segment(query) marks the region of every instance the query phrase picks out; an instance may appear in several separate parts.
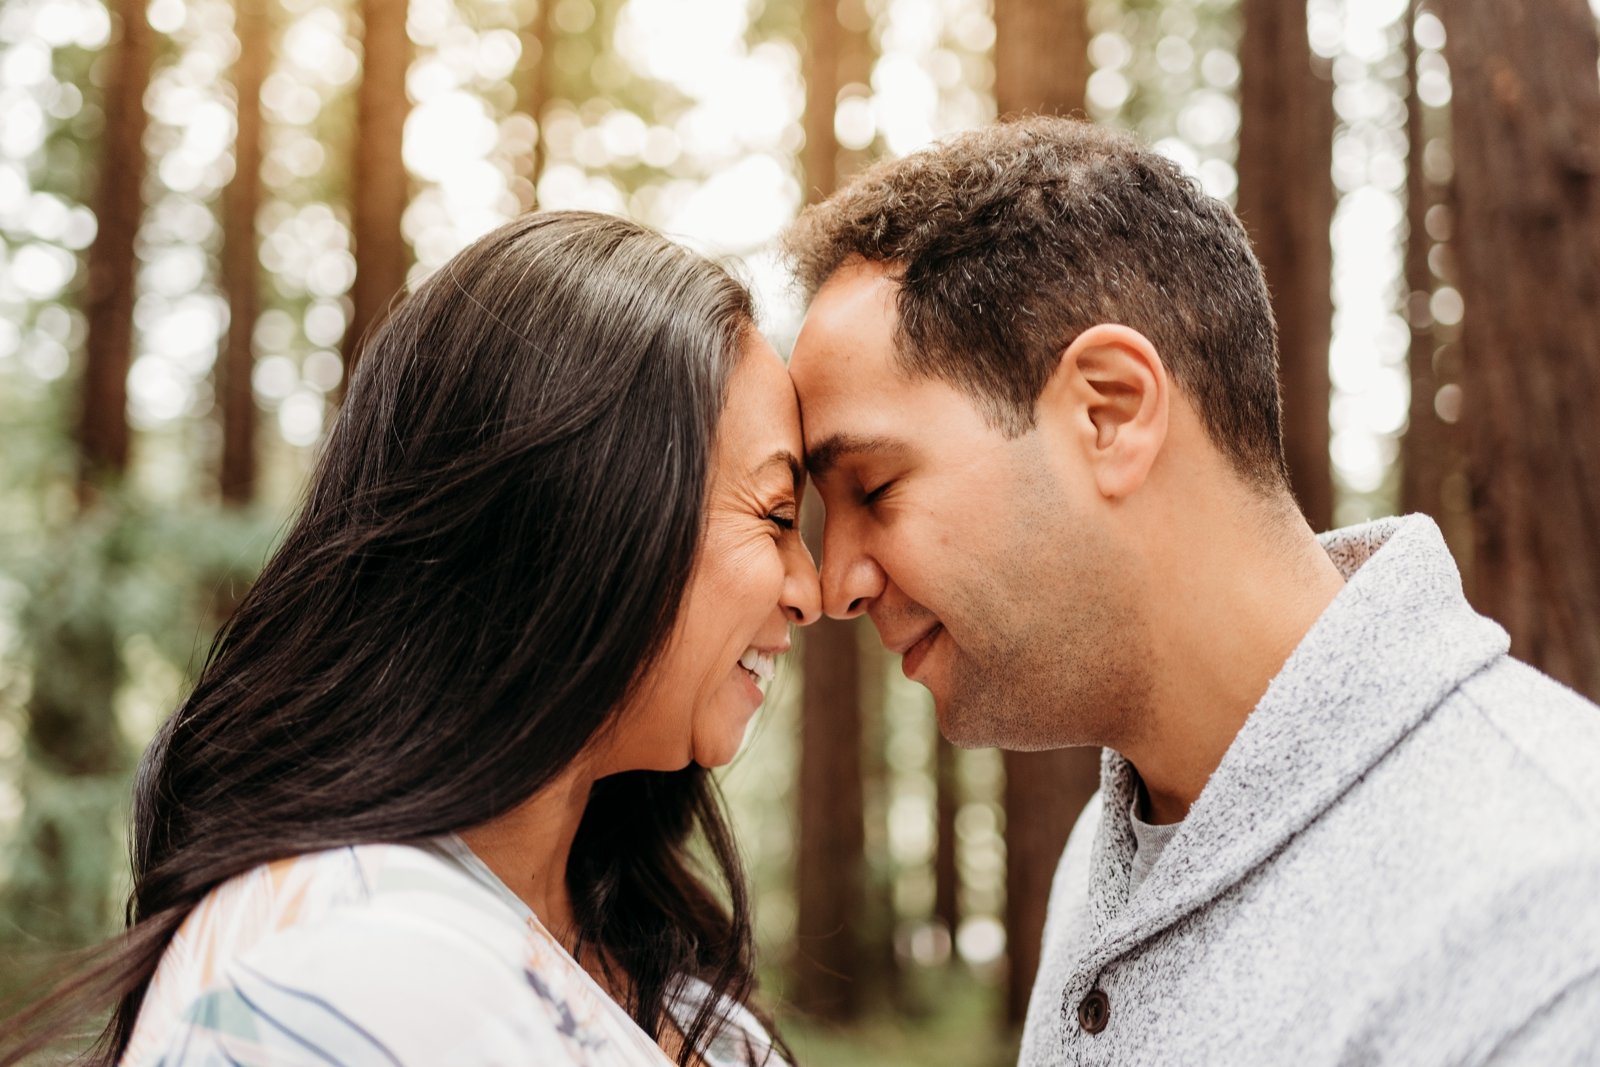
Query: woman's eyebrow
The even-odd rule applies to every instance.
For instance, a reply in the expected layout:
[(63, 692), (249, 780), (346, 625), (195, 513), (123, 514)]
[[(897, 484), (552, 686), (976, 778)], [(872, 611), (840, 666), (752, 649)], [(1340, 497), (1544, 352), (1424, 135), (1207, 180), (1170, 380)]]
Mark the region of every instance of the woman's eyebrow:
[(804, 468), (799, 458), (789, 450), (781, 449), (774, 452), (754, 468), (751, 474), (752, 479), (758, 478), (774, 466), (788, 468), (793, 483), (797, 491), (804, 481)]
[(904, 443), (893, 438), (879, 435), (862, 435), (846, 433), (836, 433), (827, 437), (806, 454), (806, 467), (815, 479), (823, 477), (843, 460), (858, 455), (905, 451)]

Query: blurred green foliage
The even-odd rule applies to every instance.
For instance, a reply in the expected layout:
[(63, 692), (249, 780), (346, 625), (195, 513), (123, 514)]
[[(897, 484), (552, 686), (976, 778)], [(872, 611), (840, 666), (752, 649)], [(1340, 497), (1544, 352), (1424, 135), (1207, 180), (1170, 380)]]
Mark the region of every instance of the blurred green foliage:
[(62, 516), (38, 515), (39, 521), (0, 542), (0, 582), (14, 611), (15, 628), (0, 660), (0, 752), (16, 818), (4, 843), (1, 940), (21, 939), (47, 945), (82, 945), (114, 930), (126, 881), (125, 841), (129, 776), (135, 755), (193, 677), (214, 629), (259, 568), (272, 536), (272, 522), (260, 515), (200, 507), (157, 507), (131, 494), (112, 492)]
[(1009, 1067), (1016, 1063), (1020, 1034), (997, 1033), (994, 1020), (999, 1008), (998, 989), (991, 983), (980, 981), (963, 968), (916, 972), (916, 1007), (875, 1015), (861, 1024), (845, 1028), (809, 1024), (804, 1021), (789, 1022), (784, 1032), (801, 1063), (831, 1067), (955, 1067)]

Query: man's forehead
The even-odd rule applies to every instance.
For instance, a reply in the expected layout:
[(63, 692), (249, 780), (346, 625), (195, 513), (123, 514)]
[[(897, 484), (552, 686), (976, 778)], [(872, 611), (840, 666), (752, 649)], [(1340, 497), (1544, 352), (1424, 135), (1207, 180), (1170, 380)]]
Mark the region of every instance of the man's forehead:
[(841, 464), (871, 457), (886, 458), (909, 451), (927, 428), (921, 424), (927, 414), (940, 412), (940, 398), (929, 394), (941, 391), (941, 383), (925, 378), (912, 378), (893, 365), (880, 372), (865, 365), (873, 360), (846, 361), (823, 359), (831, 368), (815, 376), (809, 388), (796, 377), (807, 469), (819, 477)]
[(790, 370), (804, 405), (808, 397), (815, 403), (822, 396), (894, 373), (897, 284), (885, 274), (881, 265), (869, 264), (840, 269), (819, 290), (804, 319), (790, 359)]
[(870, 319), (882, 323), (892, 330), (898, 320), (898, 299), (901, 284), (897, 273), (887, 263), (862, 261), (849, 262), (829, 277), (812, 302), (812, 310), (823, 312), (832, 318)]
[(858, 255), (853, 255), (840, 263), (818, 289), (818, 296), (831, 290), (862, 287), (887, 290), (891, 294), (897, 291), (903, 270), (902, 265), (882, 260), (870, 260)]

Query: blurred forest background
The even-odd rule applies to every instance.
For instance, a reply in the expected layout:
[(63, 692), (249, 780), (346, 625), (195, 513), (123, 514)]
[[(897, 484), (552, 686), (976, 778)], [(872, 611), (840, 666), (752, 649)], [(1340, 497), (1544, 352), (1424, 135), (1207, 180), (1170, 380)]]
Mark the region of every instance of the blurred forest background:
[[(1265, 264), (1281, 326), (1290, 454), (1299, 499), (1317, 529), (1400, 511), (1428, 511), (1443, 526), (1477, 604), (1512, 630), (1515, 652), (1595, 698), (1600, 691), (1600, 108), (1595, 9), (1583, 0), (132, 0), (2, 0), (0, 41), (0, 984), (23, 989), (47, 952), (113, 932), (126, 888), (124, 830), (131, 767), (292, 512), (361, 336), (400, 293), (486, 229), (532, 208), (585, 207), (629, 215), (733, 263), (758, 291), (765, 330), (784, 349), (801, 313), (770, 247), (787, 220), (866, 163), (1010, 112), (1061, 112), (1136, 130), (1240, 211)], [(745, 752), (723, 777), (755, 875), (767, 990), (807, 1063), (1001, 1065), (1013, 1056), (1054, 864), (1077, 809), (1095, 785), (1095, 755), (957, 752), (938, 739), (926, 693), (904, 681), (867, 626), (822, 624), (781, 676)]]

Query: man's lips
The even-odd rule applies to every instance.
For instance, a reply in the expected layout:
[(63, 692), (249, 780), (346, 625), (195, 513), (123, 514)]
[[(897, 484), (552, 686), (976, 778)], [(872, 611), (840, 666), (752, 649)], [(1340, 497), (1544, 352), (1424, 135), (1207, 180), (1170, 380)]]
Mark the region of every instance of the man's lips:
[(891, 637), (885, 633), (880, 625), (880, 634), (885, 648), (894, 654), (903, 655), (907, 654), (911, 648), (931, 634), (933, 630), (938, 629), (940, 625), (936, 620), (927, 622), (915, 630), (906, 632), (903, 636)]
[(935, 623), (917, 637), (899, 649), (902, 656), (902, 670), (906, 677), (915, 678), (917, 672), (937, 638), (943, 631), (942, 624)]

